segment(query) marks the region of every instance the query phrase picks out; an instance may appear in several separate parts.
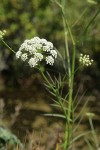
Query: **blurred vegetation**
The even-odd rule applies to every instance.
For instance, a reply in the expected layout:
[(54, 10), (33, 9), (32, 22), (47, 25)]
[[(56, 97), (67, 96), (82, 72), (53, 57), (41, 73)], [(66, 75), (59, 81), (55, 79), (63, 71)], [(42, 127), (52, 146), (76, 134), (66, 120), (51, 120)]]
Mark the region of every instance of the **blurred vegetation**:
[[(0, 5), (0, 27), (1, 31), (3, 29), (7, 30), (7, 35), (5, 39), (12, 48), (16, 51), (17, 51), (20, 46), (21, 43), (26, 39), (31, 38), (35, 36), (39, 36), (41, 38), (45, 38), (50, 41), (54, 43), (55, 47), (63, 54), (64, 48), (64, 36), (63, 27), (62, 16), (61, 11), (54, 1), (55, 0), (29, 0), (31, 1), (25, 0), (2, 0), (2, 2)], [(88, 0), (82, 1), (68, 0), (70, 1), (65, 1), (66, 5), (65, 6), (66, 14), (69, 21), (69, 23), (77, 43), (77, 53), (82, 52), (87, 54), (89, 53), (95, 61), (95, 63), (92, 69), (91, 73), (94, 78), (98, 78), (99, 79), (100, 72), (99, 67), (100, 69), (100, 48), (99, 50), (100, 44), (99, 34), (100, 32), (100, 16), (98, 12), (99, 12), (100, 10), (100, 4), (99, 0), (95, 1), (92, 2)], [(6, 84), (7, 82), (9, 86), (13, 83), (17, 84), (17, 72), (24, 72), (23, 65), (20, 65), (21, 62), (16, 62), (16, 60), (12, 52), (10, 52), (0, 41), (0, 56), (1, 58), (0, 65), (4, 65), (0, 67), (1, 71), (4, 76), (8, 74), (9, 78), (6, 77)], [(91, 20), (97, 13), (98, 13), (98, 14), (90, 26), (88, 26), (91, 21)], [(69, 40), (70, 49), (71, 49), (70, 38)], [(12, 82), (8, 82), (8, 80), (10, 81)], [(61, 2), (61, 0), (58, 1)]]
[[(0, 128), (0, 149), (3, 150), (11, 149), (12, 147), (13, 150), (17, 149), (16, 148), (18, 144), (20, 148), (23, 149), (24, 147), (20, 141), (14, 134), (10, 133), (10, 131), (9, 131), (3, 127), (1, 125)], [(9, 144), (9, 149), (8, 147)]]

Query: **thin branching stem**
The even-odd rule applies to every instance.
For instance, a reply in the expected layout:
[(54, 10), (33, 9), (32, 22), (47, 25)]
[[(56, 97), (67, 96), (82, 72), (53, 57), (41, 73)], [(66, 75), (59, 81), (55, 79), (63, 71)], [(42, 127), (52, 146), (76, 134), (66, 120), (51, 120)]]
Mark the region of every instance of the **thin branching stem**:
[[(65, 10), (63, 6), (63, 4), (61, 8), (63, 18), (64, 26), (65, 40), (66, 52), (67, 56), (68, 70), (68, 75), (69, 79), (68, 77), (69, 89), (69, 94), (68, 103), (68, 107), (67, 114), (68, 122), (66, 121), (65, 137), (64, 144), (64, 150), (67, 150), (69, 148), (70, 142), (70, 134), (71, 136), (70, 129), (70, 123), (72, 111), (72, 105), (73, 89), (74, 76), (75, 64), (75, 56), (76, 52), (75, 43), (70, 27), (67, 19), (65, 14)], [(68, 41), (67, 36), (68, 36), (67, 34), (69, 33), (72, 43), (73, 47), (72, 58), (72, 63), (70, 62), (70, 58), (68, 45)]]
[(83, 33), (85, 35), (88, 29), (95, 19), (100, 12), (100, 9), (98, 9), (98, 10), (92, 18), (88, 23)]
[(13, 53), (17, 53), (5, 42), (2, 38), (1, 40), (7, 48), (13, 52)]

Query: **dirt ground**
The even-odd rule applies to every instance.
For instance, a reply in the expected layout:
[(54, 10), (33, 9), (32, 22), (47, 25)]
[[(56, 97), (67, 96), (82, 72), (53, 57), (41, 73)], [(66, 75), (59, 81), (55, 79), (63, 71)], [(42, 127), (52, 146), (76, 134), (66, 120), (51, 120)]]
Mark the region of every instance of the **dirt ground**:
[[(34, 86), (30, 87), (29, 80), (27, 86), (17, 89), (9, 88), (5, 88), (0, 91), (0, 111), (0, 121), (2, 125), (9, 129), (15, 134), (23, 141), (26, 138), (31, 139), (30, 141), (35, 145), (40, 145), (40, 149), (47, 150), (51, 150), (55, 148), (56, 149), (57, 144), (58, 144), (63, 141), (64, 133), (64, 120), (62, 119), (57, 118), (53, 117), (48, 117), (44, 116), (44, 114), (56, 112), (59, 113), (61, 112), (57, 109), (53, 109), (50, 104), (52, 103), (51, 97), (45, 89), (41, 80), (36, 79), (34, 82)], [(100, 133), (100, 108), (99, 110), (100, 105), (99, 94), (97, 90), (97, 94), (94, 96), (85, 96), (79, 106), (79, 107), (76, 112), (76, 115), (78, 115), (84, 102), (88, 99), (89, 99), (89, 101), (81, 116), (83, 116), (83, 119), (79, 128), (75, 134), (76, 134), (87, 131), (90, 129), (89, 123), (87, 118), (86, 117), (86, 112), (91, 112), (95, 113), (95, 118), (93, 119), (94, 123), (94, 126), (99, 133)], [(84, 138), (82, 138), (75, 144), (74, 149), (77, 147), (77, 150), (88, 150), (85, 146)]]

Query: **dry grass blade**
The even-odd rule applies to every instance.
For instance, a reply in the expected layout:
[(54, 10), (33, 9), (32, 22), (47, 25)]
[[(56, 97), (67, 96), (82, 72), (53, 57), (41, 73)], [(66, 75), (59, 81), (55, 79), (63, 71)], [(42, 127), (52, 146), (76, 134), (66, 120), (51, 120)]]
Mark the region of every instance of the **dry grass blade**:
[(89, 148), (89, 150), (94, 150), (93, 146), (91, 145), (88, 139), (84, 138), (84, 139), (87, 144)]
[[(85, 91), (80, 98), (76, 104), (76, 106), (74, 106), (74, 111), (75, 111), (83, 98), (86, 93), (86, 91)], [(77, 97), (76, 96), (76, 98), (77, 98)], [(75, 103), (75, 102), (74, 101), (74, 103)], [(74, 104), (73, 103), (73, 105), (74, 105)]]
[(81, 122), (83, 118), (83, 116), (82, 116), (76, 126), (73, 131), (74, 132), (77, 130), (80, 125)]
[(82, 108), (80, 112), (74, 120), (74, 122), (79, 118), (83, 111), (89, 101), (89, 98), (88, 98), (84, 105), (83, 104)]
[(79, 139), (84, 136), (91, 133), (91, 131), (87, 131), (87, 132), (81, 134), (72, 139), (71, 144)]

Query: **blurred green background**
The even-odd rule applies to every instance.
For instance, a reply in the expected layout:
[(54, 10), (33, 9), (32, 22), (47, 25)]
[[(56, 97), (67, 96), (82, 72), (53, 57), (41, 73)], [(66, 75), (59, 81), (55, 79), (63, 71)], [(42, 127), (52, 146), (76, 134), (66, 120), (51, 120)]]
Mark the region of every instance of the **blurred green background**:
[[(45, 38), (50, 41), (54, 43), (55, 47), (60, 51), (63, 56), (64, 52), (64, 39), (63, 24), (61, 11), (57, 5), (52, 1), (54, 0), (29, 0), (31, 1), (23, 0), (3, 0), (0, 4), (0, 27), (1, 31), (3, 29), (7, 30), (7, 34), (5, 38), (5, 39), (10, 46), (16, 51), (18, 50), (21, 44), (25, 39), (29, 39), (35, 36), (39, 36), (41, 38)], [(82, 53), (90, 54), (94, 61), (95, 62), (91, 72), (95, 79), (97, 78), (99, 79), (100, 72), (99, 67), (100, 69), (100, 58), (99, 60), (100, 52), (100, 48), (99, 50), (100, 44), (100, 15), (98, 14), (92, 23), (89, 27), (87, 31), (85, 30), (88, 24), (95, 15), (99, 10), (100, 8), (100, 4), (98, 0), (96, 4), (88, 3), (88, 1), (87, 0), (83, 1), (77, 1), (79, 2), (72, 0), (68, 1), (65, 1), (65, 5), (66, 15), (69, 21), (69, 24), (72, 30), (73, 35), (76, 40), (77, 46), (77, 56), (79, 52), (84, 52)], [(9, 77), (9, 81), (14, 80), (16, 79), (14, 79), (17, 75), (17, 71), (19, 70), (18, 61), (16, 64), (15, 58), (12, 52), (10, 52), (0, 41), (0, 59), (1, 57), (0, 65), (0, 69), (1, 71), (7, 67), (7, 69), (4, 73), (8, 73)], [(69, 44), (71, 48), (71, 43), (69, 38)], [(10, 84), (11, 83), (6, 82), (6, 84)], [(11, 85), (12, 85), (14, 81), (12, 81)]]
[[(39, 36), (40, 38), (44, 38), (52, 42), (62, 55), (64, 58), (64, 50), (65, 46), (64, 41), (64, 33), (62, 16), (60, 8), (51, 0), (1, 0), (0, 5), (0, 30), (6, 29), (7, 33), (5, 39), (6, 42), (11, 46), (13, 50), (17, 51), (24, 40), (32, 38), (35, 36)], [(81, 87), (82, 93), (86, 89), (88, 89), (88, 92), (91, 96), (91, 107), (91, 111), (97, 111), (97, 116), (96, 121), (98, 128), (100, 124), (100, 117), (99, 119), (100, 111), (97, 110), (100, 105), (100, 15), (98, 12), (100, 12), (100, 0), (95, 1), (95, 4), (85, 0), (84, 1), (66, 0), (65, 4), (66, 17), (67, 17), (73, 34), (76, 41), (77, 53), (76, 61), (77, 63), (79, 53), (90, 54), (90, 56), (94, 61), (93, 65), (86, 69), (80, 70), (76, 75), (75, 79), (75, 83), (76, 89), (81, 83)], [(32, 97), (36, 99), (42, 99), (46, 100), (45, 91), (42, 85), (42, 80), (40, 76), (35, 71), (29, 69), (29, 67), (19, 61), (17, 61), (13, 53), (5, 47), (0, 40), (0, 98), (4, 100), (7, 105), (6, 110), (9, 116), (14, 111), (14, 107), (21, 101), (25, 101), (21, 103), (24, 104), (25, 102), (25, 107), (21, 113), (26, 112), (26, 114), (31, 113), (25, 110), (28, 106), (30, 110), (33, 103)], [(25, 121), (20, 125), (18, 125), (18, 121), (13, 123), (12, 129), (13, 129), (16, 134), (18, 130), (25, 132), (24, 130), (29, 127), (30, 121), (32, 125), (32, 118), (29, 119), (29, 122)], [(87, 30), (86, 29), (89, 23), (92, 19), (98, 13), (98, 14), (91, 24)], [(62, 67), (58, 62), (57, 67), (58, 70), (62, 70)], [(70, 49), (70, 53), (72, 47), (71, 43), (70, 38), (68, 40)], [(26, 116), (25, 115), (18, 118), (20, 119), (24, 120)], [(48, 110), (43, 108), (39, 113), (40, 113), (44, 110), (46, 111)], [(38, 90), (40, 90), (40, 97), (38, 94)], [(37, 103), (35, 109), (38, 107), (39, 103)], [(95, 109), (92, 108), (95, 103)], [(9, 125), (6, 120), (5, 124)], [(14, 128), (18, 128), (16, 132)], [(32, 76), (33, 71), (35, 76)], [(19, 126), (24, 126), (23, 129)], [(41, 103), (44, 105), (45, 107), (45, 103)], [(29, 99), (30, 101), (30, 106), (29, 103)], [(34, 110), (34, 107), (31, 109)], [(36, 113), (32, 115), (36, 115)], [(58, 1), (61, 2), (61, 0)], [(48, 101), (45, 102), (48, 103)]]

